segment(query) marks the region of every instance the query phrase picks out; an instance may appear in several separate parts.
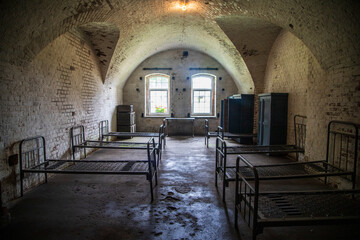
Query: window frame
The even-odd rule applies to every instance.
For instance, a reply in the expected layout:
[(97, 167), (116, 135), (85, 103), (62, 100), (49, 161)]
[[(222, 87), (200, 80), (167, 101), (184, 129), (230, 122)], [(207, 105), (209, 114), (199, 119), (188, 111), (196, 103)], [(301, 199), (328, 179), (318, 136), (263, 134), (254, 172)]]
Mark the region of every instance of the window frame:
[[(191, 76), (191, 116), (194, 117), (215, 117), (216, 113), (216, 76), (212, 74), (206, 73), (199, 73)], [(195, 103), (194, 102), (194, 92), (197, 91), (209, 91), (211, 100), (210, 103), (210, 112), (206, 113), (195, 113), (194, 110)], [(194, 78), (201, 77), (206, 77), (211, 79), (211, 89), (205, 88), (194, 88), (193, 85)]]
[[(145, 76), (145, 117), (165, 117), (170, 116), (170, 88), (171, 90), (170, 85), (171, 84), (170, 77), (169, 75), (161, 73), (153, 73)], [(151, 113), (151, 98), (150, 100), (152, 90), (153, 91), (166, 91), (167, 93), (167, 113)], [(154, 88), (150, 89), (150, 83), (149, 85), (150, 79), (153, 77), (163, 77), (167, 78), (168, 82), (168, 87), (167, 89), (163, 88)]]

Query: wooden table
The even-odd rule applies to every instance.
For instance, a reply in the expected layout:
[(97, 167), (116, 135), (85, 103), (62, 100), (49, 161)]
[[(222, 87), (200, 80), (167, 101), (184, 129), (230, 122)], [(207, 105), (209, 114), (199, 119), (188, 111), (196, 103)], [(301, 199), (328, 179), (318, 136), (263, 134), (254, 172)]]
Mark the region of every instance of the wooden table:
[(166, 131), (167, 129), (167, 134), (169, 137), (169, 126), (171, 126), (170, 122), (180, 122), (182, 121), (191, 122), (192, 126), (192, 135), (194, 138), (194, 124), (195, 118), (175, 118), (169, 117), (171, 118), (165, 118), (166, 122), (166, 127), (167, 125)]

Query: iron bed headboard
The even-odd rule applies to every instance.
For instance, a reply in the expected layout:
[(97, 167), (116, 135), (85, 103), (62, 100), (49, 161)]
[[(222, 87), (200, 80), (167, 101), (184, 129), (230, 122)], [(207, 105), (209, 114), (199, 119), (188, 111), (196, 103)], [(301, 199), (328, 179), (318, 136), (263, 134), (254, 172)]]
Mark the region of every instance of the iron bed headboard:
[[(147, 160), (89, 160), (78, 161), (74, 160), (48, 159), (46, 157), (46, 153), (45, 138), (41, 136), (37, 136), (22, 140), (19, 145), (19, 158), (21, 196), (23, 196), (23, 182), (25, 173), (32, 174), (36, 174), (43, 173), (45, 176), (45, 182), (47, 182), (47, 174), (50, 173), (75, 174), (116, 174), (139, 175), (145, 175), (150, 184), (151, 194), (151, 198), (153, 201), (153, 179), (155, 176), (155, 183), (157, 186), (157, 167), (156, 146), (154, 138), (152, 137), (146, 142), (147, 150)], [(94, 165), (99, 163), (107, 164), (122, 163), (127, 163), (119, 168), (113, 165), (113, 169), (109, 171), (109, 168), (102, 168), (98, 165), (94, 167)], [(83, 164), (76, 165), (72, 163), (79, 162), (89, 164), (89, 168), (85, 169)], [(143, 163), (147, 166), (146, 170), (142, 170), (141, 165), (135, 165), (133, 164)], [(68, 164), (68, 163), (72, 165), (66, 165), (65, 169), (63, 164)], [(78, 166), (78, 169), (73, 167)], [(135, 166), (133, 170), (130, 169)]]
[[(83, 125), (75, 125), (77, 126), (73, 126), (70, 130), (71, 145), (71, 149), (73, 158), (74, 161), (75, 159), (75, 151), (76, 147), (74, 146), (84, 143), (86, 144), (85, 135), (85, 130)], [(84, 156), (86, 159), (86, 148), (83, 148)], [(81, 151), (80, 149), (79, 151)]]
[[(19, 159), (20, 181), (20, 193), (22, 197), (23, 195), (23, 184), (24, 174), (23, 169), (26, 168), (30, 168), (44, 164), (45, 169), (46, 167), (46, 145), (45, 138), (42, 136), (34, 136), (36, 137), (32, 137), (24, 139), (20, 142), (19, 147)], [(47, 182), (47, 175), (45, 172), (45, 182)]]
[(205, 125), (204, 129), (205, 133), (205, 146), (207, 143), (207, 137), (209, 130), (208, 119), (205, 119)]
[[(306, 137), (306, 121), (307, 117), (305, 116), (299, 115), (295, 115), (294, 118), (294, 128), (295, 142), (295, 146), (299, 148), (304, 150), (305, 149)], [(225, 134), (222, 127), (218, 125), (217, 130), (217, 139), (216, 144), (220, 139), (220, 142), (224, 142)], [(297, 154), (297, 160), (298, 158), (298, 152)], [(217, 147), (221, 147), (219, 146), (217, 144)], [(226, 143), (225, 146), (226, 148)]]
[(306, 135), (306, 123), (307, 117), (305, 116), (299, 115), (295, 115), (294, 118), (294, 129), (295, 141), (295, 145), (299, 147), (300, 148), (305, 149)]
[(107, 120), (103, 120), (99, 122), (99, 140), (103, 140), (103, 135), (109, 133), (109, 121)]
[[(357, 167), (358, 153), (359, 125), (351, 122), (339, 121), (330, 121), (328, 125), (327, 147), (326, 152), (326, 161), (339, 169), (347, 171), (352, 162), (352, 174), (351, 178), (354, 190), (356, 183), (356, 173)], [(325, 178), (325, 183), (327, 182), (327, 178)]]
[[(282, 196), (289, 195), (299, 195), (303, 196), (303, 200), (307, 199), (310, 195), (325, 196), (325, 201), (329, 201), (329, 197), (337, 195), (338, 196), (343, 196), (347, 195), (348, 199), (354, 200), (359, 199), (360, 193), (360, 189), (342, 190), (319, 190), (281, 191), (260, 192), (259, 187), (261, 178), (259, 176), (256, 166), (253, 166), (250, 162), (240, 155), (238, 156), (236, 165), (237, 171), (236, 175), (235, 210), (235, 228), (237, 228), (238, 214), (240, 211), (241, 216), (252, 231), (252, 239), (256, 239), (256, 236), (263, 232), (264, 227), (293, 226), (297, 226), (326, 224), (353, 223), (360, 222), (360, 217), (358, 207), (358, 203), (352, 203), (357, 205), (350, 205), (346, 214), (343, 212), (337, 212), (340, 210), (335, 210), (338, 217), (331, 215), (326, 215), (333, 209), (329, 209), (324, 216), (311, 215), (306, 215), (306, 211), (302, 212), (306, 207), (299, 209), (296, 207), (304, 203), (301, 201), (296, 203), (294, 198), (287, 202)], [(269, 209), (270, 205), (264, 204), (266, 205), (259, 205), (260, 197), (266, 195), (273, 200), (278, 200), (277, 208), (281, 209), (282, 213), (290, 217), (277, 216), (266, 219), (260, 219), (267, 216), (263, 213), (262, 214), (260, 209)], [(239, 172), (240, 166), (240, 160), (245, 164), (245, 168), (249, 168), (254, 177), (250, 180)], [(332, 207), (336, 209), (337, 203), (334, 203)], [(350, 211), (353, 215), (352, 216), (347, 215)], [(303, 212), (305, 216), (300, 216)], [(268, 211), (273, 211), (272, 209)]]

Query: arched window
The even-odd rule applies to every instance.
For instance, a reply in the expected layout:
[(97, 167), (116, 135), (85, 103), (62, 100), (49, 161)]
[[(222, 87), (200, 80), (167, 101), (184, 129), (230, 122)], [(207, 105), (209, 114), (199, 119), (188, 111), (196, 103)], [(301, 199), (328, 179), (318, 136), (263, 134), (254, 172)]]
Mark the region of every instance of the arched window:
[(145, 102), (146, 116), (169, 116), (170, 96), (170, 76), (163, 74), (150, 74), (145, 77), (145, 81), (146, 97)]
[(215, 116), (215, 86), (216, 76), (209, 74), (196, 74), (191, 77), (191, 96), (192, 116)]

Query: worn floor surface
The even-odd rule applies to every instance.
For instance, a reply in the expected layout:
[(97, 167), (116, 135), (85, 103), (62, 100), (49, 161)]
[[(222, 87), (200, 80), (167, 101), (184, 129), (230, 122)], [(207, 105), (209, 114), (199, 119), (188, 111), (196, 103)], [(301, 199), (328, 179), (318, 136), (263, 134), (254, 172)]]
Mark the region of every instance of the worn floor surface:
[[(1, 239), (157, 239), (200, 239), (204, 240), (217, 239), (251, 239), (251, 234), (245, 223), (240, 220), (238, 232), (234, 227), (234, 185), (230, 184), (226, 191), (226, 206), (222, 201), (221, 180), (217, 189), (214, 183), (214, 139), (212, 138), (208, 150), (204, 144), (204, 138), (200, 137), (190, 138), (174, 137), (168, 139), (166, 148), (163, 152), (163, 158), (160, 166), (159, 183), (155, 190), (155, 200), (150, 203), (149, 185), (144, 176), (57, 175), (50, 178), (49, 182), (41, 185), (25, 193), (24, 197), (13, 202), (10, 209), (11, 219), (9, 224), (1, 227)], [(353, 225), (348, 226), (286, 227), (265, 229), (264, 234), (259, 235), (257, 239), (360, 239), (359, 228)], [(291, 189), (297, 186), (307, 189), (322, 185), (312, 180), (288, 181), (284, 183), (276, 183), (276, 188)], [(117, 150), (99, 150), (88, 157), (94, 159), (118, 159), (122, 157)], [(248, 157), (257, 162), (284, 161), (284, 158), (253, 155)], [(127, 152), (127, 156), (144, 156), (139, 153), (134, 154)]]

